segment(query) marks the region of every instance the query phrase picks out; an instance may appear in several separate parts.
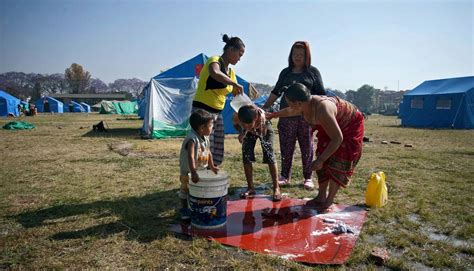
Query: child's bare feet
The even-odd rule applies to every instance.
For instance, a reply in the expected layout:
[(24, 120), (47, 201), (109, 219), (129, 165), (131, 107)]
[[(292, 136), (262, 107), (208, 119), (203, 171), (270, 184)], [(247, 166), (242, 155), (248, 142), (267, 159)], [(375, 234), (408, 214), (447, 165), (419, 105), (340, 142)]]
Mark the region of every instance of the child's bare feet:
[(282, 200), (281, 191), (280, 193), (280, 188), (278, 187), (274, 189), (273, 196), (272, 200), (275, 201), (280, 201)]
[(254, 197), (256, 193), (254, 189), (248, 189), (244, 192), (240, 193), (240, 198), (243, 199), (253, 198)]

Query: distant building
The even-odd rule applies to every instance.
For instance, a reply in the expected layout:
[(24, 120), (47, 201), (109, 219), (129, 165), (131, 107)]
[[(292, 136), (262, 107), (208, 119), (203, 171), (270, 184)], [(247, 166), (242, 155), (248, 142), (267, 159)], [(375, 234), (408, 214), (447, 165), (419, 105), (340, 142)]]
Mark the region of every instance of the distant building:
[(396, 115), (400, 103), (403, 99), (403, 94), (404, 96), (405, 91), (404, 91), (385, 90), (387, 91), (379, 91), (375, 93), (374, 98), (375, 99), (374, 104), (375, 111), (379, 113), (379, 114), (390, 115)]

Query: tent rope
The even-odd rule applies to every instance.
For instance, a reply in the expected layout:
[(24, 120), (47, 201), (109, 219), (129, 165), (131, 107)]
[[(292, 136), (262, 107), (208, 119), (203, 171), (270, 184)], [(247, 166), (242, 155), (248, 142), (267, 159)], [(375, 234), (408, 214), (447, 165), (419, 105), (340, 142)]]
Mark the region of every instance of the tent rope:
[(462, 104), (464, 98), (466, 94), (464, 93), (462, 97), (456, 113), (454, 118), (451, 124), (451, 127), (454, 128), (454, 124), (456, 120)]

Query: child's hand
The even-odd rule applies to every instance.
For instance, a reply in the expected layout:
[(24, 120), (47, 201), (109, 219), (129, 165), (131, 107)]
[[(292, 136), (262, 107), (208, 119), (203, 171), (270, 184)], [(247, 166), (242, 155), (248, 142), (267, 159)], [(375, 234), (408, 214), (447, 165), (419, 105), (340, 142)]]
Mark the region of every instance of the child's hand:
[(191, 175), (191, 179), (193, 183), (198, 183), (199, 181), (199, 177), (197, 173), (198, 172), (192, 172)]
[(221, 170), (217, 167), (213, 165), (209, 167), (211, 168), (210, 169), (216, 174), (218, 174), (218, 171)]

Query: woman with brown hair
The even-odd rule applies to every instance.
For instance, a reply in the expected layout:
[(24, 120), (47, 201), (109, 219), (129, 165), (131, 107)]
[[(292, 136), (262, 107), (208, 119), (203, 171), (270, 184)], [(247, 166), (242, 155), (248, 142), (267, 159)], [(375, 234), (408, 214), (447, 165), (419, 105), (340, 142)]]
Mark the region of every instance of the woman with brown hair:
[[(291, 179), (293, 156), (297, 140), (300, 148), (303, 168), (304, 181), (303, 182), (305, 189), (310, 190), (314, 189), (312, 178), (311, 162), (313, 158), (313, 144), (314, 134), (310, 126), (304, 120), (301, 115), (289, 115), (279, 119), (278, 126), (281, 157), (281, 172), (279, 180), (279, 184), (283, 186), (289, 184)], [(283, 95), (280, 102), (280, 110), (287, 108), (288, 104), (285, 98), (286, 96), (287, 87), (295, 83), (301, 83), (305, 85), (312, 95), (324, 95), (326, 94), (319, 70), (311, 65), (311, 56), (309, 43), (305, 41), (296, 41), (292, 47), (288, 59), (288, 67), (282, 70), (275, 86), (269, 97), (262, 108), (265, 109), (269, 108), (277, 99)]]

